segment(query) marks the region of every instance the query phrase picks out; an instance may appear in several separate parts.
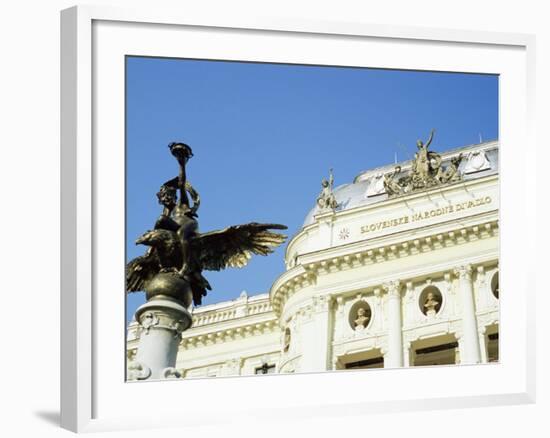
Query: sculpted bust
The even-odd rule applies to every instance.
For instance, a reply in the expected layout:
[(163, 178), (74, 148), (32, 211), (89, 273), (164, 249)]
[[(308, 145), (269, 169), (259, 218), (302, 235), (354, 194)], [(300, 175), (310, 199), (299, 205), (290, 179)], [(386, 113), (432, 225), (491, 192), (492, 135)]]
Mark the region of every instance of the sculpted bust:
[(427, 315), (433, 315), (437, 312), (436, 307), (440, 304), (437, 300), (433, 292), (429, 292), (427, 295), (426, 300), (424, 304), (424, 306)]
[(368, 324), (370, 317), (366, 315), (366, 310), (364, 307), (360, 307), (357, 311), (357, 316), (355, 320), (354, 321), (355, 327), (356, 329), (361, 328), (365, 328)]

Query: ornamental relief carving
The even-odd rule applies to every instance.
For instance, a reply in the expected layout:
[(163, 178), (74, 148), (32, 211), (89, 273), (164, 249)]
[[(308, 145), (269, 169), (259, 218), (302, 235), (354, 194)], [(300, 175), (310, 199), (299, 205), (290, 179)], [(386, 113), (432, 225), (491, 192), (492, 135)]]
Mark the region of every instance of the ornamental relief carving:
[(182, 373), (177, 369), (173, 367), (169, 367), (162, 370), (161, 375), (164, 379), (178, 379), (182, 378)]
[(316, 312), (327, 312), (330, 308), (332, 300), (331, 296), (326, 295), (322, 295), (322, 296), (313, 297), (312, 311)]
[(400, 296), (400, 288), (401, 284), (399, 280), (393, 280), (383, 284), (383, 288), (386, 292), (389, 298), (399, 298)]
[(297, 318), (300, 324), (306, 323), (312, 320), (313, 314), (313, 309), (312, 305), (306, 305), (298, 310), (297, 314)]
[(344, 306), (344, 299), (342, 296), (338, 296), (336, 299), (336, 311), (337, 315), (343, 315), (345, 307)]
[(408, 305), (409, 304), (415, 301), (415, 294), (414, 287), (412, 282), (407, 282), (406, 285), (405, 297), (405, 301)]
[(382, 173), (378, 173), (370, 178), (368, 181), (368, 186), (365, 195), (366, 198), (380, 195), (385, 193), (386, 191), (384, 184), (384, 176)]
[(243, 364), (243, 359), (239, 357), (237, 358), (233, 358), (226, 361), (225, 362), (222, 369), (223, 375), (227, 376), (236, 375), (240, 375), (242, 366)]
[(461, 280), (464, 280), (471, 281), (472, 273), (472, 265), (468, 264), (457, 267), (454, 270), (455, 275)]
[(482, 266), (477, 266), (474, 270), (475, 275), (473, 284), (476, 309), (483, 309), (489, 306), (490, 298), (487, 292), (487, 277), (485, 267), (481, 265)]
[(156, 326), (160, 323), (160, 319), (158, 317), (154, 312), (150, 311), (144, 313), (141, 317), (139, 321), (139, 323), (144, 330), (145, 334), (148, 334), (151, 327), (155, 327)]
[(137, 361), (133, 361), (127, 364), (127, 381), (146, 380), (151, 376), (151, 369), (147, 366)]
[(278, 369), (280, 373), (292, 373), (299, 372), (300, 368), (300, 362), (301, 356), (295, 356), (291, 358), (286, 357), (281, 359), (279, 364)]
[(139, 318), (139, 326), (140, 336), (143, 332), (147, 336), (152, 328), (158, 328), (173, 331), (175, 337), (180, 336), (182, 332), (188, 328), (191, 322), (190, 320), (174, 320), (174, 314), (167, 314), (161, 311), (145, 311)]
[(133, 348), (131, 349), (127, 349), (127, 358), (128, 362), (130, 362), (134, 361), (137, 354), (137, 348)]
[(174, 337), (179, 337), (183, 331), (187, 328), (188, 328), (188, 324), (186, 324), (186, 322), (182, 320), (177, 320), (179, 321), (173, 321), (170, 327), (174, 332)]
[(485, 151), (473, 151), (468, 154), (466, 164), (464, 168), (464, 173), (467, 174), (473, 173), (489, 169), (491, 168), (491, 164), (489, 160)]
[(478, 266), (476, 269), (476, 287), (481, 290), (481, 289), (485, 288), (486, 284), (486, 276), (485, 267), (483, 266)]

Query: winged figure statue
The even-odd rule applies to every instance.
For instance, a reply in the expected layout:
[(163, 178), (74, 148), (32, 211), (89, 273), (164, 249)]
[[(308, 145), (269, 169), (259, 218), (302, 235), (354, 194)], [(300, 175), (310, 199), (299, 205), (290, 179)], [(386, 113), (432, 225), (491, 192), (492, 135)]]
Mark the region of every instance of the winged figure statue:
[[(287, 236), (273, 231), (286, 229), (286, 226), (278, 224), (263, 224), (254, 222), (246, 224), (233, 226), (220, 230), (203, 233), (198, 232), (197, 212), (200, 201), (198, 193), (186, 179), (185, 166), (187, 162), (193, 155), (190, 147), (182, 143), (170, 143), (170, 150), (179, 162), (180, 168), (179, 176), (169, 181), (162, 186), (157, 196), (164, 208), (153, 230), (146, 232), (136, 240), (136, 244), (141, 244), (149, 247), (145, 254), (132, 259), (126, 266), (126, 292), (149, 291), (153, 282), (161, 274), (185, 281), (191, 288), (193, 304), (200, 305), (204, 296), (211, 287), (201, 271), (208, 270), (220, 271), (228, 267), (243, 268), (254, 254), (265, 256), (273, 252), (275, 248), (283, 243)], [(181, 195), (176, 199), (178, 190)], [(190, 205), (189, 198), (194, 202)]]

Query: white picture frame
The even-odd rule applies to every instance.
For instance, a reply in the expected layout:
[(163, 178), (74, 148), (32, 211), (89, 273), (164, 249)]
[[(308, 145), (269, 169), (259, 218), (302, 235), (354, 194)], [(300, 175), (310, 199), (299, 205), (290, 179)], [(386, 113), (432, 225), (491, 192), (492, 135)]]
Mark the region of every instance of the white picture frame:
[[(536, 155), (532, 125), (534, 105), (534, 36), (527, 35), (363, 24), (267, 18), (199, 16), (187, 13), (77, 6), (61, 12), (62, 218), (61, 426), (77, 432), (176, 426), (228, 421), (236, 417), (273, 419), (288, 416), (295, 418), (418, 409), (451, 408), (535, 402), (534, 308), (528, 305), (534, 294), (532, 268), (526, 259), (518, 260), (512, 254), (525, 253), (534, 245), (535, 231), (527, 208), (518, 207), (518, 203), (535, 203), (535, 168), (527, 168), (527, 157)], [(125, 383), (123, 377), (125, 319), (123, 289), (123, 235), (124, 151), (123, 133), (124, 103), (123, 55), (162, 56), (236, 60), (288, 62), (491, 73), (501, 75), (501, 284), (518, 292), (513, 302), (504, 296), (501, 302), (502, 332), (502, 362), (497, 368), (480, 366), (446, 367), (442, 369), (399, 369), (364, 372), (330, 373), (194, 380), (182, 382)], [(434, 378), (453, 380), (448, 385), (427, 392), (419, 383), (429, 374)], [(368, 375), (369, 392), (352, 391)], [(144, 415), (143, 400), (155, 400)], [(262, 394), (270, 394), (259, 407), (257, 401)], [(514, 145), (521, 143), (521, 155), (514, 154)], [(105, 217), (105, 211), (116, 212), (115, 219)], [(112, 153), (107, 161), (104, 151), (108, 149)], [(292, 400), (284, 396), (294, 390)], [(515, 354), (506, 346), (513, 343)], [(199, 407), (208, 405), (208, 413)]]

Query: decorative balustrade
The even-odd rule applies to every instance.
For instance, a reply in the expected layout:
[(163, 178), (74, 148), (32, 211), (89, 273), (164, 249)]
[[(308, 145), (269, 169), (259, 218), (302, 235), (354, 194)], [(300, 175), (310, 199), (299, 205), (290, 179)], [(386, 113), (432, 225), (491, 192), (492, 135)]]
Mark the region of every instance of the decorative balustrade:
[(271, 303), (266, 299), (260, 302), (236, 303), (232, 304), (227, 308), (199, 311), (193, 314), (193, 327), (198, 327), (230, 320), (241, 317), (265, 313), (272, 311)]

